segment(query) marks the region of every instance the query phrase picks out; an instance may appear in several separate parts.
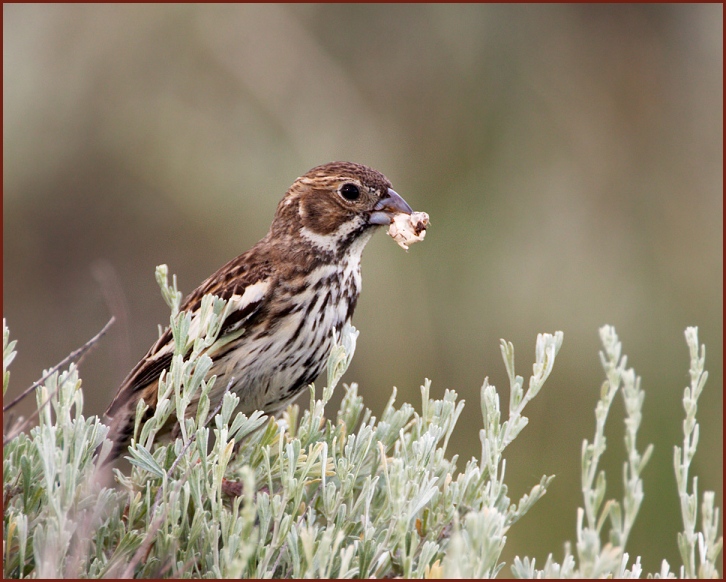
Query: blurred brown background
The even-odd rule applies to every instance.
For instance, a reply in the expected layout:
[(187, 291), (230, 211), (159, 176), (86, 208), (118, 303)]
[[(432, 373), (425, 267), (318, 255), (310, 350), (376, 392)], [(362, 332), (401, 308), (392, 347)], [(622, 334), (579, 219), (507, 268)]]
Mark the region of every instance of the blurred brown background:
[[(11, 369), (11, 396), (102, 328), (114, 303), (128, 314), (82, 364), (87, 414), (102, 413), (121, 379), (169, 320), (153, 276), (155, 265), (166, 262), (185, 292), (265, 234), (277, 203), (291, 182), (314, 165), (336, 159), (364, 162), (384, 172), (411, 205), (432, 215), (427, 240), (406, 254), (381, 232), (363, 255), (364, 290), (354, 322), (361, 331), (356, 356), (345, 380), (357, 381), (367, 404), (378, 415), (395, 384), (400, 398), (420, 407), (419, 384), (429, 376), (435, 397), (453, 387), (467, 402), (452, 449), (464, 459), (479, 455), (479, 388), (486, 375), (498, 387), (505, 410), (509, 391), (498, 345), (499, 337), (514, 341), (519, 373), (529, 379), (537, 332), (563, 330), (566, 338), (549, 382), (526, 411), (531, 423), (506, 452), (511, 497), (518, 498), (546, 473), (557, 475), (549, 494), (511, 531), (504, 557), (534, 555), (540, 568), (549, 551), (560, 562), (564, 540), (574, 540), (576, 509), (581, 503), (579, 468), (581, 443), (594, 433), (594, 406), (604, 377), (598, 360), (599, 326), (613, 323), (647, 394), (638, 446), (655, 443), (654, 457), (644, 473), (645, 499), (629, 543), (631, 560), (640, 553), (646, 573), (660, 569), (660, 557), (679, 568), (676, 533), (682, 528), (672, 465), (673, 446), (682, 442), (682, 390), (689, 383), (684, 327), (698, 324), (710, 374), (699, 408), (701, 438), (693, 465), (700, 491), (712, 489), (722, 507), (723, 429), (723, 10), (722, 5), (4, 5), (3, 312), (20, 352)], [(623, 404), (618, 398), (611, 413), (604, 467), (608, 472), (608, 496), (622, 497)]]

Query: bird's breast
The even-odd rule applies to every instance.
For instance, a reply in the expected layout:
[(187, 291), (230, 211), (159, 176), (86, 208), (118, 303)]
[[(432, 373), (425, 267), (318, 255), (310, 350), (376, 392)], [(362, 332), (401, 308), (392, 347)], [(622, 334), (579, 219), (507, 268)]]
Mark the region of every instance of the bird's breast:
[(340, 332), (345, 322), (351, 319), (361, 289), (360, 256), (353, 256), (336, 263), (320, 264), (296, 281), (280, 282), (271, 300), (265, 325), (256, 324), (245, 330), (240, 347), (230, 352), (222, 361), (216, 362), (211, 372), (218, 375), (217, 382), (223, 389), (234, 376), (234, 390), (240, 398), (240, 410), (248, 413), (258, 409), (269, 412), (281, 408), (318, 376), (324, 367), (333, 344), (333, 330)]

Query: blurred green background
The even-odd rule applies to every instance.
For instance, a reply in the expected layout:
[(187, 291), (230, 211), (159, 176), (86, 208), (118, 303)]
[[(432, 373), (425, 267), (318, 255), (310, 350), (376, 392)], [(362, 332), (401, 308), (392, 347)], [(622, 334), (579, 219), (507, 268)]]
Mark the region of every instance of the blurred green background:
[[(677, 531), (682, 528), (672, 465), (673, 446), (682, 442), (682, 391), (689, 381), (685, 326), (698, 325), (710, 376), (699, 406), (701, 438), (692, 468), (701, 490), (715, 489), (717, 505), (723, 506), (723, 6), (709, 5), (4, 5), (3, 311), (20, 352), (11, 369), (11, 396), (97, 332), (115, 309), (121, 320), (82, 364), (87, 413), (102, 413), (126, 372), (146, 350), (169, 315), (153, 277), (155, 265), (166, 262), (185, 293), (265, 234), (277, 203), (292, 181), (311, 167), (332, 160), (352, 160), (379, 168), (413, 207), (430, 213), (432, 225), (425, 242), (405, 253), (381, 232), (363, 256), (364, 289), (354, 321), (361, 332), (356, 356), (345, 380), (357, 382), (368, 406), (378, 415), (395, 384), (401, 400), (420, 406), (419, 384), (428, 376), (435, 397), (452, 387), (467, 401), (452, 448), (463, 461), (479, 454), (479, 389), (485, 376), (498, 387), (505, 409), (509, 391), (498, 345), (500, 337), (515, 342), (519, 374), (530, 377), (536, 333), (563, 330), (565, 340), (550, 381), (526, 411), (531, 423), (506, 452), (511, 497), (518, 498), (546, 473), (557, 475), (549, 494), (510, 533), (503, 559), (530, 554), (541, 567), (549, 551), (560, 562), (565, 540), (575, 540), (576, 508), (581, 505), (579, 466), (582, 440), (594, 433), (594, 408), (604, 376), (598, 358), (600, 325), (614, 324), (646, 392), (639, 446), (655, 443), (654, 456), (644, 473), (645, 499), (629, 543), (630, 556), (642, 555), (645, 572), (658, 570), (663, 557), (678, 571)], [(623, 404), (616, 400), (607, 431), (608, 496), (622, 497)]]

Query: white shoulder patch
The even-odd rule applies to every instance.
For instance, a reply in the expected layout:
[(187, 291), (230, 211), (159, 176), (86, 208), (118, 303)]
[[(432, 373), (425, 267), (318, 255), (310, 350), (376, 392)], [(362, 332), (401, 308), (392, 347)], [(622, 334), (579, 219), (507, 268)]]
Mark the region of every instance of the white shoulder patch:
[(247, 305), (258, 302), (263, 298), (269, 289), (270, 285), (270, 279), (265, 279), (246, 287), (244, 293), (241, 295), (232, 295), (228, 302), (232, 310), (239, 310), (245, 308)]
[[(246, 287), (244, 293), (240, 295), (236, 294), (231, 296), (227, 303), (225, 318), (232, 312), (244, 309), (251, 304), (257, 303), (263, 299), (270, 286), (270, 279), (265, 279)], [(201, 330), (200, 314), (198, 312), (193, 314), (189, 332), (189, 339), (192, 341), (198, 338)]]

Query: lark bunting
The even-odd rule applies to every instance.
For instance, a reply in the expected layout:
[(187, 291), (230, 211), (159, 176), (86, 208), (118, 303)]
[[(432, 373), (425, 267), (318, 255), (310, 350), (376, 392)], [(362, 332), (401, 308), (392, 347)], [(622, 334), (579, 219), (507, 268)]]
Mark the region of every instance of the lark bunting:
[[(364, 247), (379, 226), (390, 225), (395, 215), (412, 213), (412, 208), (393, 190), (386, 176), (366, 166), (347, 162), (332, 162), (312, 169), (294, 182), (279, 204), (268, 234), (246, 252), (224, 265), (183, 301), (182, 309), (194, 313), (199, 311), (203, 295), (212, 294), (232, 302), (234, 307), (223, 323), (218, 342), (206, 351), (214, 362), (209, 373), (217, 375), (210, 398), (214, 407), (231, 379), (232, 389), (240, 398), (238, 410), (248, 414), (256, 410), (274, 414), (283, 408), (321, 373), (333, 343), (333, 330), (340, 331), (345, 323), (351, 320), (361, 288), (360, 258)], [(171, 332), (168, 328), (122, 383), (106, 413), (111, 425), (109, 437), (115, 445), (107, 460), (113, 460), (126, 448), (133, 433), (137, 403), (142, 398), (150, 407), (147, 416), (156, 408), (159, 373), (169, 368), (175, 348)], [(242, 335), (226, 343), (224, 338), (242, 330)], [(190, 407), (190, 415), (197, 409), (195, 401)]]

